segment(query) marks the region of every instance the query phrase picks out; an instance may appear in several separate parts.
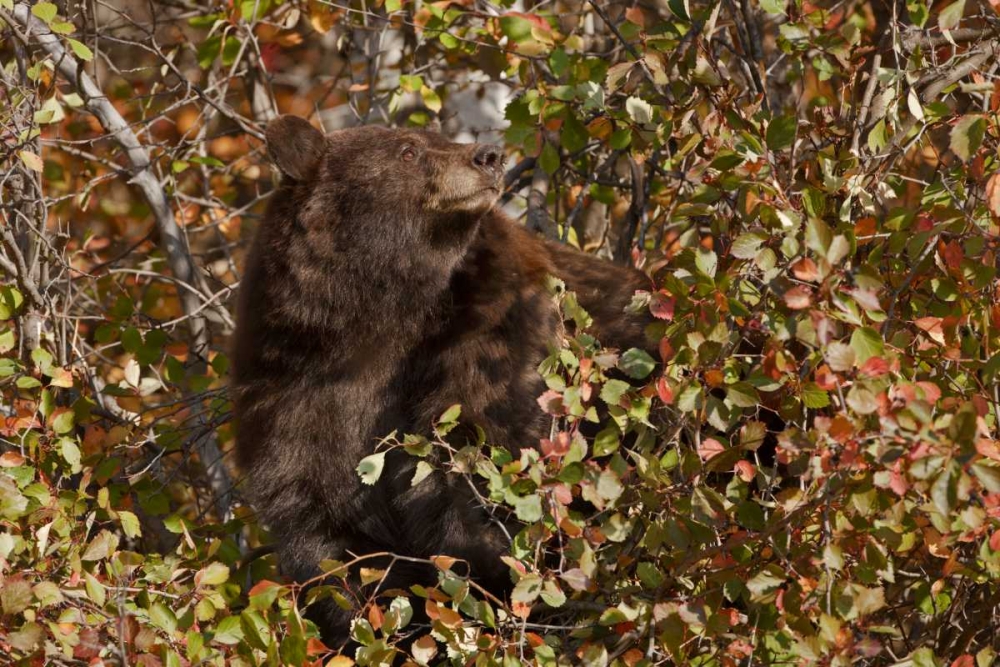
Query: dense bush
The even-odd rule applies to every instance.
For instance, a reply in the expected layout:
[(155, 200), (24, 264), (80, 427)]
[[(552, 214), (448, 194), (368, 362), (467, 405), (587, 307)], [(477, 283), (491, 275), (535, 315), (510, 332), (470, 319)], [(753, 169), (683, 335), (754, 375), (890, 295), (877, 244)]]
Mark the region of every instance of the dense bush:
[[(326, 664), (412, 664), (759, 665), (763, 664), (990, 666), (1000, 642), (1000, 283), (997, 278), (1000, 224), (998, 33), (996, 3), (777, 2), (543, 2), (401, 1), (28, 2), (0, 0), (0, 130), (4, 160), (0, 185), (0, 656), (5, 664)], [(244, 248), (273, 183), (260, 151), (261, 127), (280, 109), (336, 126), (365, 121), (423, 124), (438, 115), (452, 134), (500, 130), (512, 159), (507, 206), (540, 232), (644, 269), (655, 279), (630, 307), (654, 314), (660, 353), (603, 349), (587, 332), (588, 314), (555, 289), (574, 334), (539, 369), (549, 384), (538, 405), (553, 419), (552, 437), (514, 457), (483, 442), (453, 450), (442, 437), (462, 418), (457, 406), (421, 434), (394, 434), (358, 468), (367, 481), (378, 477), (385, 451), (397, 446), (422, 459), (414, 483), (436, 466), (477, 480), (484, 505), (522, 520), (507, 562), (517, 583), (510, 601), (495, 599), (462, 577), (463, 565), (441, 554), (439, 584), (364, 601), (353, 631), (358, 650), (341, 656), (321, 643), (300, 607), (319, 594), (347, 601), (337, 583), (346, 563), (326, 562), (327, 578), (306, 596), (281, 579), (228, 458), (234, 429), (226, 389), (231, 310)]]

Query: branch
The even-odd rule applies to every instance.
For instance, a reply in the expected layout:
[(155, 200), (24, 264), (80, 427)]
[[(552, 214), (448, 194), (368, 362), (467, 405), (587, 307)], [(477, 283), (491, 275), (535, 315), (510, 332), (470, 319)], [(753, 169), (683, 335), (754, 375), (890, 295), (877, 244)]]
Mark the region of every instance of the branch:
[[(60, 39), (41, 21), (32, 15), (27, 4), (16, 3), (12, 15), (0, 9), (0, 17), (10, 26), (16, 38), (26, 46), (30, 44), (29, 35), (53, 59), (56, 70), (67, 83), (74, 87), (83, 100), (85, 108), (96, 117), (105, 131), (109, 133), (124, 151), (130, 165), (131, 183), (137, 186), (152, 210), (160, 237), (173, 276), (182, 283), (197, 284), (198, 275), (186, 241), (174, 217), (163, 188), (153, 173), (149, 151), (139, 141), (129, 125), (74, 57), (67, 53)], [(202, 438), (198, 453), (212, 487), (216, 511), (222, 520), (228, 515), (228, 500), (232, 486), (228, 473), (221, 462), (222, 456), (213, 438)], [(196, 356), (201, 357), (209, 348), (209, 334), (204, 316), (200, 314), (204, 295), (187, 290), (178, 290), (178, 295), (189, 324)]]
[(556, 235), (550, 222), (546, 204), (550, 181), (549, 175), (539, 165), (533, 171), (527, 204), (527, 216), (526, 223), (529, 229), (543, 233), (546, 237), (555, 239)]
[[(45, 24), (30, 13), (30, 8), (24, 4), (15, 4), (12, 18), (5, 12), (0, 11), (0, 15), (14, 30), (15, 35), (25, 46), (29, 44), (29, 34), (52, 58), (57, 70), (64, 80), (75, 88), (84, 101), (84, 107), (97, 118), (101, 125), (114, 139), (124, 151), (131, 166), (132, 177), (129, 182), (137, 186), (152, 210), (171, 270), (175, 277), (186, 283), (193, 283), (196, 278), (196, 270), (185, 240), (175, 220), (163, 189), (152, 172), (152, 163), (147, 149), (142, 146), (128, 124), (80, 65), (75, 58), (68, 54), (60, 40)], [(207, 348), (208, 336), (204, 317), (191, 318), (191, 329), (197, 352), (202, 353)], [(181, 293), (180, 297), (185, 311), (192, 312), (201, 304), (197, 294)], [(21, 32), (16, 26), (25, 30), (27, 34)]]
[(618, 240), (618, 248), (614, 258), (620, 263), (630, 264), (632, 243), (641, 218), (645, 209), (644, 167), (630, 156), (629, 160), (632, 188), (632, 199), (624, 223), (622, 232)]

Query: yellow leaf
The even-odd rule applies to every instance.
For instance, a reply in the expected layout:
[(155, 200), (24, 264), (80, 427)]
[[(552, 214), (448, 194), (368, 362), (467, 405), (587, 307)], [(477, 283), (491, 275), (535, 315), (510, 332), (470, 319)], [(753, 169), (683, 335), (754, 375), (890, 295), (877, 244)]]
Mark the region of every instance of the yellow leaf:
[(21, 150), (18, 154), (21, 160), (25, 165), (29, 169), (40, 172), (43, 171), (43, 161), (39, 156), (32, 152), (25, 150)]

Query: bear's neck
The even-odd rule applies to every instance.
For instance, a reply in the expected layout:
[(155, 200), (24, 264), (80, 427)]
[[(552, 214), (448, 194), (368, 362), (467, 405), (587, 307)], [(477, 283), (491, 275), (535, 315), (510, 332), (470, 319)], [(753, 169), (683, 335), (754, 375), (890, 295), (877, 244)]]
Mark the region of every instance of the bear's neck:
[(367, 346), (384, 344), (405, 347), (416, 343), (446, 305), (452, 275), (462, 259), (466, 248), (457, 248), (448, 253), (440, 249), (387, 247), (380, 243), (358, 243), (348, 250), (324, 251), (309, 243), (307, 237), (286, 256), (288, 261), (271, 262), (265, 282), (268, 286), (267, 307), (281, 326), (291, 326), (320, 335), (341, 345), (350, 341), (361, 341)]

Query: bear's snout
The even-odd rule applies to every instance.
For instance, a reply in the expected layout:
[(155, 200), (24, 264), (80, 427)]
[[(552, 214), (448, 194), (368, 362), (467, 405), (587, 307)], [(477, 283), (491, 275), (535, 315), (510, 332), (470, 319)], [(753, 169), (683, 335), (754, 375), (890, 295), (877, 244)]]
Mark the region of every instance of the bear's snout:
[(498, 180), (503, 176), (505, 164), (505, 157), (500, 147), (493, 145), (481, 145), (476, 148), (473, 157), (473, 163), (477, 168)]

